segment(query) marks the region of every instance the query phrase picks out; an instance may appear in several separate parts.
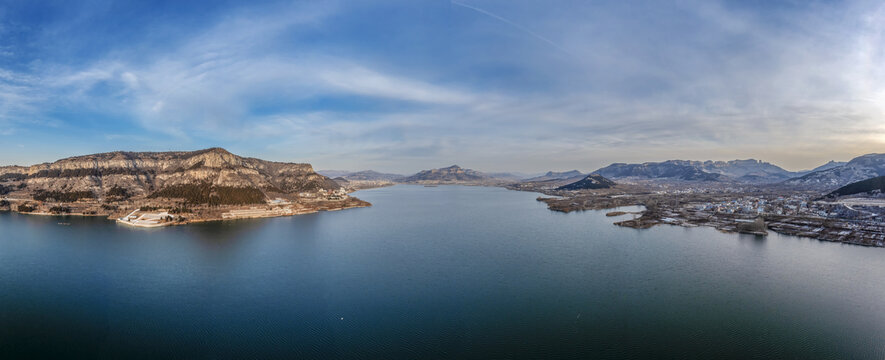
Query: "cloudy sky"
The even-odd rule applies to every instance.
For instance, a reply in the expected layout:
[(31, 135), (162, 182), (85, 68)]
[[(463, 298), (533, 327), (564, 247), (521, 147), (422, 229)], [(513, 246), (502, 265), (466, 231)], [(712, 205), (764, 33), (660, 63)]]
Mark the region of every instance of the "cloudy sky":
[(885, 152), (885, 14), (882, 1), (581, 1), (449, 0), (267, 2), (179, 1), (5, 1), (0, 4), (0, 164), (30, 164), (80, 154), (120, 150), (143, 151), (188, 150), (220, 145), (237, 154), (282, 161), (310, 162), (320, 169), (369, 169), (405, 173), (453, 164), (488, 171), (592, 170), (613, 162), (757, 158), (796, 170), (872, 152)]

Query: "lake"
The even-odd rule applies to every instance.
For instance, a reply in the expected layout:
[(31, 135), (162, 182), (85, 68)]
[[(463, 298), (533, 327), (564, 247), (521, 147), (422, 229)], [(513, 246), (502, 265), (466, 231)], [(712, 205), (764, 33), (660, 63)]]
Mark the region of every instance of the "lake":
[(372, 207), (291, 217), (207, 223), (159, 229), (132, 229), (104, 219), (72, 217), (63, 218), (0, 213), (0, 358), (40, 357), (143, 358), (174, 357), (193, 358), (590, 358), (629, 359), (662, 358), (710, 358), (885, 359), (885, 250), (773, 234), (765, 238), (721, 233), (714, 229), (664, 226), (643, 230), (616, 227), (603, 210), (561, 214), (534, 200), (539, 194), (484, 187), (402, 185), (357, 192), (355, 196), (373, 203)]

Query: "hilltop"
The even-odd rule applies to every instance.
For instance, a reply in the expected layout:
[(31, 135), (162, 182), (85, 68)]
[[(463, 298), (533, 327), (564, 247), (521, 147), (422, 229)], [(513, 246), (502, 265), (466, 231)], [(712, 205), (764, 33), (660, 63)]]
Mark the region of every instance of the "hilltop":
[(597, 189), (605, 189), (610, 188), (616, 185), (616, 183), (600, 175), (596, 174), (591, 174), (578, 181), (562, 186), (556, 189), (559, 190), (574, 190)]
[(852, 183), (876, 177), (885, 175), (885, 154), (873, 153), (857, 157), (841, 165), (837, 163), (829, 164), (830, 165), (836, 165), (822, 170), (812, 172), (799, 177), (788, 180), (784, 184), (796, 186), (803, 186), (815, 188), (836, 188)]
[(435, 184), (482, 184), (506, 181), (475, 170), (462, 168), (456, 165), (453, 165), (448, 167), (421, 171), (413, 175), (400, 179), (399, 182), (404, 183)]
[(805, 174), (806, 174), (819, 171), (826, 170), (837, 167), (847, 164), (847, 162), (839, 162), (832, 160), (830, 160), (830, 161), (826, 163), (811, 170), (801, 172)]

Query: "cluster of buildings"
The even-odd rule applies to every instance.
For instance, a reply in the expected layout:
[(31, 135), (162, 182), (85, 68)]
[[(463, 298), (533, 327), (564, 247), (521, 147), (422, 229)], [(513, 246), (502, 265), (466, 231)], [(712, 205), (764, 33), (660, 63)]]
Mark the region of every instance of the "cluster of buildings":
[(737, 198), (722, 197), (722, 200), (701, 203), (693, 202), (678, 209), (665, 208), (660, 213), (661, 217), (660, 222), (684, 226), (711, 226), (723, 231), (734, 232), (744, 232), (747, 223), (764, 219), (763, 227), (784, 234), (815, 238), (822, 240), (869, 246), (885, 247), (885, 207), (873, 206), (859, 206), (837, 202), (813, 201), (810, 196), (794, 195), (745, 195)]
[(299, 197), (308, 199), (312, 198), (320, 200), (320, 199), (331, 200), (345, 200), (349, 197), (345, 188), (343, 187), (339, 187), (341, 188), (331, 191), (324, 189), (320, 189), (315, 193), (307, 192), (303, 192), (299, 193)]
[(256, 218), (291, 215), (295, 213), (291, 207), (264, 208), (254, 207), (247, 209), (241, 209), (231, 210), (222, 214), (222, 219), (226, 220), (233, 219)]
[(170, 225), (179, 218), (177, 215), (170, 214), (169, 212), (141, 212), (141, 209), (136, 209), (127, 215), (116, 220), (119, 223), (137, 227), (158, 227)]
[(267, 201), (268, 205), (276, 206), (289, 205), (291, 204), (291, 201), (281, 198), (275, 198), (275, 199)]
[(318, 191), (320, 196), (325, 198), (329, 200), (344, 200), (348, 198), (346, 190), (343, 186), (338, 189), (334, 190), (330, 192), (324, 189), (321, 189)]
[(717, 202), (711, 202), (695, 205), (695, 210), (718, 213), (742, 215), (776, 215), (844, 219), (885, 221), (885, 208), (874, 206), (852, 206), (839, 203), (819, 201), (812, 201), (807, 196), (796, 195), (784, 196), (770, 195), (768, 196), (744, 196), (740, 198)]

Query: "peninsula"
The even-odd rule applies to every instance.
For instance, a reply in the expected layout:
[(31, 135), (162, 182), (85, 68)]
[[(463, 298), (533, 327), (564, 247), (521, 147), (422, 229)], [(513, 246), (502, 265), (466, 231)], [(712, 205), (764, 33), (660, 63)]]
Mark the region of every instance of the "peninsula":
[(346, 189), (331, 179), (315, 172), (310, 164), (274, 162), (234, 155), (220, 147), (187, 152), (116, 152), (79, 156), (27, 167), (19, 166), (0, 166), (0, 210), (43, 215), (74, 215), (107, 217), (127, 225), (153, 227), (206, 221), (295, 215), (320, 211), (371, 206), (366, 202), (349, 196)]

